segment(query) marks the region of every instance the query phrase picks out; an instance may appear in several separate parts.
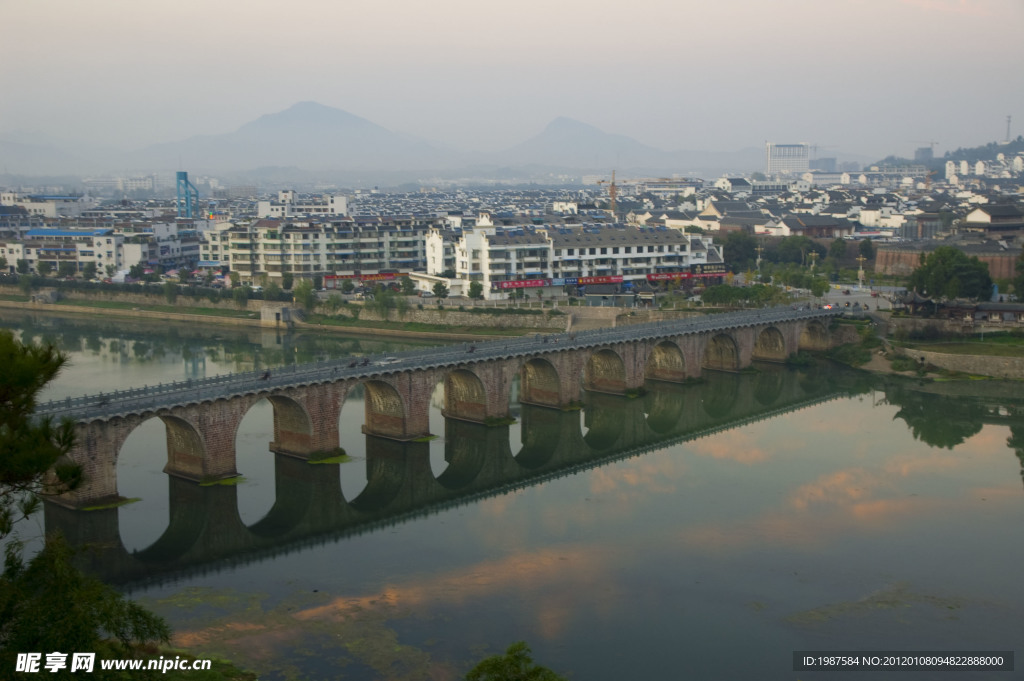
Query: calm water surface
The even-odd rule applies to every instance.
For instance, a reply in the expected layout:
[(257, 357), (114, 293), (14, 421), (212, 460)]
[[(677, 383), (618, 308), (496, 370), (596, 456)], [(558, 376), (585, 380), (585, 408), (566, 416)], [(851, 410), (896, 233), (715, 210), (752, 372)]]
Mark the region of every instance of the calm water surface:
[[(522, 406), (516, 426), (489, 429), (448, 422), (440, 415), (443, 390), (434, 391), (431, 443), (397, 445), (361, 435), (362, 395), (350, 395), (338, 423), (350, 462), (317, 466), (271, 455), (272, 408), (263, 401), (246, 416), (237, 438), (239, 486), (202, 488), (166, 477), (163, 424), (154, 418), (131, 435), (118, 460), (119, 492), (139, 502), (90, 515), (48, 511), (46, 524), (117, 540), (91, 566), (170, 621), (179, 643), (198, 653), (227, 657), (269, 679), (456, 679), (483, 656), (525, 639), (539, 662), (574, 679), (846, 679), (850, 674), (792, 673), (793, 650), (1013, 650), (1021, 640), (1024, 594), (1018, 579), (1024, 559), (1024, 390), (1013, 384), (929, 384), (881, 379), (826, 366), (797, 372), (766, 365), (750, 375), (710, 374), (700, 386), (648, 385), (648, 394), (636, 401), (589, 394), (583, 412), (566, 414)], [(72, 354), (72, 365), (48, 390), (53, 398), (333, 356), (384, 351), (381, 342), (159, 326), (152, 328), (3, 313), (0, 323), (33, 338), (58, 342)], [(873, 672), (872, 678), (1010, 678), (1008, 673)], [(429, 490), (412, 502), (408, 490)]]

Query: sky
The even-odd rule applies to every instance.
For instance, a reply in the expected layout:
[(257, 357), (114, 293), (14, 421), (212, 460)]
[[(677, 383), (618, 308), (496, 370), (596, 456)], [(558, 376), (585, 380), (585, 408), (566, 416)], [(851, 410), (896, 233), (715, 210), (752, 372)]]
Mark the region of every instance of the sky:
[(733, 151), (770, 142), (818, 144), (821, 157), (836, 151), (878, 158), (893, 153), (911, 157), (915, 148), (937, 141), (935, 153), (1004, 139), (1008, 114), (1013, 138), (1024, 131), (1024, 0), (630, 0), (519, 0), (510, 3), (473, 0), (179, 0), (159, 3), (134, 0), (0, 0), (5, 27), (0, 53), (6, 80), (0, 103), (0, 137), (10, 140), (83, 139), (124, 149), (232, 131), (263, 114), (284, 110), (299, 101), (314, 101), (359, 115), (387, 128), (455, 148), (481, 150), (505, 149), (539, 133), (554, 117), (567, 116), (664, 150)]

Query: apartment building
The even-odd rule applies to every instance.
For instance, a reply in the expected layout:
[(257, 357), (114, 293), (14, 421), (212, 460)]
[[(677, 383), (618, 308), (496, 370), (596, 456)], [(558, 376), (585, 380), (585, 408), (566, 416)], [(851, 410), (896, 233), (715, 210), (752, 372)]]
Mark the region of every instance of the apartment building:
[(302, 196), (293, 190), (279, 191), (277, 200), (259, 201), (257, 205), (257, 218), (285, 219), (298, 216), (335, 215), (348, 215), (347, 197), (335, 195), (324, 195), (320, 197), (314, 197)]
[(480, 282), (487, 298), (503, 298), (509, 289), (550, 287), (559, 290), (567, 284), (591, 283), (626, 284), (631, 282), (725, 274), (725, 263), (721, 246), (714, 244), (712, 238), (662, 227), (652, 228), (623, 225), (540, 226), (498, 227), (487, 224), (479, 224), (457, 236), (442, 228), (432, 229), (427, 236), (427, 274), (440, 275), (446, 268), (448, 248), (454, 253), (454, 272), (463, 289), (472, 281)]
[(30, 272), (39, 272), (40, 263), (46, 263), (52, 273), (57, 273), (71, 265), (73, 273), (81, 273), (88, 263), (94, 264), (99, 275), (105, 274), (109, 265), (114, 272), (124, 268), (124, 237), (111, 229), (88, 230), (54, 229), (39, 228), (25, 231), (21, 239), (0, 242), (0, 256), (6, 259), (8, 272), (15, 272), (19, 261), (26, 261)]
[(87, 197), (76, 195), (47, 195), (37, 194), (23, 195), (18, 192), (10, 191), (0, 192), (0, 205), (22, 207), (29, 215), (47, 218), (78, 218), (83, 211), (94, 206), (95, 201)]
[(246, 225), (223, 223), (204, 234), (200, 250), (200, 263), (209, 267), (226, 267), (240, 275), (243, 281), (257, 282), (265, 275), (278, 282), (286, 273), (298, 278), (310, 278), (316, 275), (356, 275), (390, 270), (409, 271), (426, 267), (425, 241), (428, 228), (443, 225), (443, 219), (414, 216), (350, 218), (334, 220), (283, 220), (261, 219)]

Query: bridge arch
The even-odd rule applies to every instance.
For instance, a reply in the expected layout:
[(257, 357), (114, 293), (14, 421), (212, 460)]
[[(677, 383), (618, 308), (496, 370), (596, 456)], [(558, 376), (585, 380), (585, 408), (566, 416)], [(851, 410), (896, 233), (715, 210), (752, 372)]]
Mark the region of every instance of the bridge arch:
[(494, 447), (492, 429), (482, 425), (452, 418), (445, 420), (444, 458), (447, 465), (439, 475), (435, 473), (435, 478), (440, 485), (449, 490), (459, 490), (471, 484), (480, 474), (490, 457), (502, 455), (502, 446)]
[(736, 373), (720, 373), (708, 377), (707, 385), (712, 389), (704, 391), (706, 396), (702, 401), (704, 412), (714, 421), (721, 421), (726, 419), (731, 415), (737, 404), (740, 393), (740, 386), (743, 376)]
[(687, 390), (688, 386), (663, 384), (644, 395), (644, 411), (648, 428), (657, 435), (668, 435), (681, 426), (685, 412)]
[(543, 358), (532, 358), (523, 364), (521, 371), (520, 390), (520, 402), (524, 403), (556, 408), (562, 408), (561, 383), (557, 371), (551, 363)]
[(602, 452), (614, 448), (624, 436), (625, 424), (623, 412), (627, 405), (623, 403), (633, 401), (623, 396), (594, 395), (589, 397), (583, 413), (583, 425), (586, 429), (582, 439), (593, 452)]
[(799, 340), (799, 348), (803, 349), (819, 351), (828, 349), (830, 345), (830, 340), (828, 330), (826, 326), (817, 320), (809, 320), (805, 324), (801, 332)]
[(652, 380), (680, 382), (686, 380), (686, 370), (684, 353), (676, 343), (669, 341), (663, 341), (655, 345), (648, 357), (645, 367), (645, 378)]
[(760, 405), (764, 407), (770, 407), (776, 403), (780, 396), (784, 383), (784, 375), (779, 371), (760, 371), (755, 378), (753, 389), (753, 396)]
[(314, 431), (311, 417), (304, 406), (295, 400), (283, 394), (270, 394), (265, 397), (273, 408), (274, 441), (269, 449), (277, 453), (299, 455), (308, 455), (313, 453), (313, 437)]
[[(520, 427), (516, 429), (520, 437), (519, 446), (510, 441), (509, 450), (516, 453), (512, 457), (521, 468), (528, 470), (536, 470), (541, 468), (554, 458), (557, 451), (563, 445), (563, 425), (565, 413), (542, 409), (528, 404), (521, 409)], [(577, 424), (579, 420), (579, 412), (567, 412), (575, 417)]]
[(779, 329), (773, 326), (769, 326), (758, 333), (756, 339), (752, 355), (753, 359), (769, 361), (785, 361), (789, 354), (787, 351), (785, 339), (783, 335)]
[(444, 380), (444, 404), (443, 417), (483, 423), (488, 415), (486, 390), (480, 378), (474, 373), (465, 369), (457, 369), (446, 374)]
[(596, 351), (588, 357), (584, 371), (584, 388), (591, 391), (608, 393), (620, 395), (626, 392), (626, 374), (625, 365), (619, 354), (607, 348)]
[(365, 394), (365, 410), (364, 431), (370, 434), (399, 439), (403, 439), (406, 434), (406, 416), (403, 402), (400, 395), (396, 389), (388, 383), (377, 380), (369, 380), (364, 382)]
[(205, 478), (205, 470), (204, 461), (207, 455), (205, 443), (201, 434), (193, 424), (186, 420), (177, 416), (168, 414), (161, 414), (157, 417), (164, 423), (166, 430), (168, 460), (164, 472), (191, 480), (200, 481)]
[(702, 366), (707, 369), (726, 371), (738, 371), (740, 367), (739, 349), (737, 344), (731, 335), (724, 333), (719, 333), (709, 339), (705, 348)]
[[(390, 439), (368, 436), (367, 440), (366, 477), (367, 483), (360, 493), (348, 502), (351, 507), (362, 512), (378, 512), (388, 507), (396, 498), (404, 485), (408, 472), (408, 458), (406, 448), (407, 444)], [(368, 387), (367, 403), (369, 406), (370, 398)]]

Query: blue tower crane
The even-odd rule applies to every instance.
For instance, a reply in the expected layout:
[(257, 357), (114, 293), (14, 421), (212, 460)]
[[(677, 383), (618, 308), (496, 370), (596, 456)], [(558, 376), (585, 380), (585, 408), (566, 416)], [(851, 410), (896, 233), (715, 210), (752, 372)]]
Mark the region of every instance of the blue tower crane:
[(190, 218), (194, 217), (194, 209), (198, 210), (198, 204), (199, 196), (198, 189), (189, 181), (187, 171), (179, 171), (176, 175), (177, 197), (177, 217), (183, 217)]

